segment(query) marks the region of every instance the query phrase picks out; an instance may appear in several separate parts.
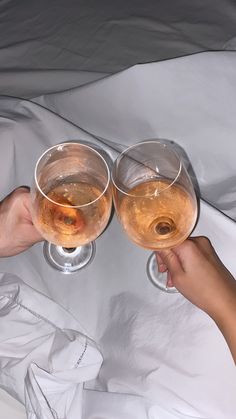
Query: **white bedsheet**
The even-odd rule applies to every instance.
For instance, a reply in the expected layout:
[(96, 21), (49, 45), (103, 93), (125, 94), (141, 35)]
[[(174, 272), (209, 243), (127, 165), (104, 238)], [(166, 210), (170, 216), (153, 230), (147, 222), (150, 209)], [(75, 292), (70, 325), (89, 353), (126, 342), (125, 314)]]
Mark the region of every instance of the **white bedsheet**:
[(25, 404), (28, 419), (55, 419), (65, 417), (73, 419), (82, 419), (83, 383), (95, 378), (99, 372), (102, 361), (102, 356), (95, 344), (85, 336), (83, 328), (70, 314), (57, 304), (31, 288), (16, 276), (9, 274), (0, 274), (0, 328), (1, 332), (0, 351), (0, 386), (18, 400)]
[(86, 86), (59, 94), (44, 96), (35, 100), (44, 106), (91, 133), (113, 142), (129, 145), (136, 141), (155, 137), (172, 140), (183, 147), (191, 162), (199, 184), (203, 198), (236, 220), (236, 198), (235, 137), (236, 127), (234, 113), (236, 102), (235, 86), (236, 82), (236, 52), (206, 52), (190, 56), (144, 65), (135, 66), (123, 72)]
[[(42, 248), (39, 244), (20, 256), (0, 260), (0, 271), (6, 271), (19, 276), (28, 284), (52, 298), (75, 316), (90, 336), (99, 344), (104, 360), (97, 380), (86, 384), (84, 403), (84, 414), (86, 419), (140, 419), (171, 419), (178, 418), (219, 419), (234, 419), (236, 415), (235, 393), (236, 389), (236, 376), (233, 361), (225, 342), (212, 320), (179, 295), (167, 295), (154, 288), (146, 276), (145, 265), (149, 253), (129, 242), (114, 217), (108, 228), (97, 240), (97, 251), (93, 263), (78, 274), (68, 277), (52, 270), (45, 262), (42, 255)], [(11, 189), (21, 184), (28, 184), (37, 158), (48, 146), (67, 140), (81, 139), (102, 145), (113, 158), (120, 146), (109, 141), (124, 145), (149, 137), (168, 138), (178, 142), (186, 151), (193, 165), (203, 196), (224, 212), (217, 210), (202, 201), (199, 223), (195, 233), (209, 235), (225, 265), (236, 275), (235, 247), (236, 243), (236, 223), (222, 212), (235, 219), (235, 140), (236, 125), (234, 114), (236, 95), (235, 64), (236, 52), (205, 53), (163, 62), (138, 66), (103, 80), (64, 93), (40, 97), (33, 102), (4, 97), (0, 99), (1, 131), (1, 169), (4, 174), (0, 179), (0, 190), (3, 197)], [(85, 133), (84, 129), (106, 139), (104, 143)], [(17, 419), (18, 410), (11, 405)]]

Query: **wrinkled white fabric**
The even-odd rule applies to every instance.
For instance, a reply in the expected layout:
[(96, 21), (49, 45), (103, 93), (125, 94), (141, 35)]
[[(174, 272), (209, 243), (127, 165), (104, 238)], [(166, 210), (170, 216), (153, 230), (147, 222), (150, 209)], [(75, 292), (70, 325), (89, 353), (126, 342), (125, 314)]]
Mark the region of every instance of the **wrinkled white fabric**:
[(0, 328), (1, 332), (0, 349), (0, 385), (14, 397), (26, 405), (27, 419), (35, 419), (82, 418), (83, 383), (96, 377), (102, 362), (102, 356), (93, 343), (84, 334), (78, 322), (61, 307), (43, 295), (34, 290), (18, 278), (9, 274), (1, 275), (0, 284)]
[(136, 66), (120, 73), (89, 85), (60, 94), (39, 97), (38, 102), (70, 121), (91, 132), (108, 140), (118, 143), (130, 145), (135, 142), (148, 138), (156, 138), (171, 139), (181, 146), (187, 154), (191, 162), (200, 187), (202, 196), (219, 209), (236, 219), (236, 196), (235, 143), (236, 121), (234, 117), (234, 110), (236, 102), (236, 74), (235, 70), (236, 62), (236, 52), (207, 52), (176, 59), (143, 65)]
[[(211, 319), (179, 295), (167, 295), (154, 288), (147, 278), (146, 263), (149, 252), (132, 244), (124, 234), (114, 215), (106, 231), (96, 240), (96, 254), (92, 263), (85, 269), (69, 277), (52, 270), (43, 259), (41, 243), (19, 256), (0, 260), (0, 270), (19, 275), (27, 284), (49, 296), (73, 315), (98, 345), (105, 360), (96, 379), (86, 383), (84, 392), (83, 419), (173, 419), (177, 418), (220, 419), (235, 419), (236, 413), (235, 397), (236, 389), (235, 367), (229, 350), (221, 334)], [(46, 148), (61, 141), (79, 139), (104, 147), (112, 159), (116, 157), (120, 149), (138, 140), (150, 137), (168, 138), (175, 141), (186, 151), (195, 171), (204, 198), (232, 217), (235, 218), (235, 195), (234, 191), (235, 165), (235, 139), (236, 125), (234, 116), (235, 90), (235, 53), (206, 53), (174, 60), (135, 67), (117, 75), (65, 93), (38, 98), (37, 103), (11, 98), (0, 98), (0, 115), (1, 169), (4, 176), (0, 177), (0, 191), (2, 197), (19, 184), (29, 184), (37, 159)], [(236, 222), (202, 200), (199, 221), (194, 234), (203, 234), (209, 236), (226, 266), (236, 275), (235, 247), (236, 243)], [(89, 135), (83, 129), (94, 133), (106, 140)]]

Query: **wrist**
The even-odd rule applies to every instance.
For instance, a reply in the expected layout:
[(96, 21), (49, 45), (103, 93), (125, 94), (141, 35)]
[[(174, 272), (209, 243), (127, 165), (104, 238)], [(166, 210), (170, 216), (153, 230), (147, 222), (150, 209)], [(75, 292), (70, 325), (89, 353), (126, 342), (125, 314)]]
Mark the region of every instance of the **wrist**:
[(228, 290), (228, 292), (222, 295), (220, 300), (216, 306), (215, 310), (214, 310), (210, 313), (208, 313), (212, 318), (220, 329), (224, 330), (229, 327), (230, 324), (231, 326), (232, 320), (235, 324), (236, 314), (236, 281), (234, 281), (234, 283)]
[(214, 319), (216, 324), (223, 335), (231, 352), (233, 358), (236, 365), (236, 335), (235, 330), (236, 308), (236, 292), (234, 293), (233, 291), (231, 298), (228, 299), (227, 303), (224, 307), (221, 312), (219, 311), (217, 317), (216, 315)]

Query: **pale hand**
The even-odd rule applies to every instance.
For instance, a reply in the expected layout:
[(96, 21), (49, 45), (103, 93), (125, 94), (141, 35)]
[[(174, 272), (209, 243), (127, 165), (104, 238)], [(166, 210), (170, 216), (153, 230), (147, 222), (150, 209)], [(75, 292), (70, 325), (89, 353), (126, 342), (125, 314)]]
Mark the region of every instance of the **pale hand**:
[(32, 222), (30, 210), (30, 196), (29, 189), (25, 187), (19, 187), (2, 200), (0, 204), (0, 257), (6, 257), (15, 255), (24, 251), (37, 242), (43, 240), (42, 236), (38, 232), (35, 228)]

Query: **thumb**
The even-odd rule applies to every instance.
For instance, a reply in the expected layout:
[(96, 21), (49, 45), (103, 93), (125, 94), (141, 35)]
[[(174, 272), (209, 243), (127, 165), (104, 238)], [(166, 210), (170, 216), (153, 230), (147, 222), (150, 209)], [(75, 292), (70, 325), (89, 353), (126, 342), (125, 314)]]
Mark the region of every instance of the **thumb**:
[(184, 270), (179, 258), (176, 254), (172, 249), (168, 249), (170, 250), (163, 250), (158, 252), (163, 262), (166, 266), (171, 275), (172, 278), (176, 275), (184, 272)]

